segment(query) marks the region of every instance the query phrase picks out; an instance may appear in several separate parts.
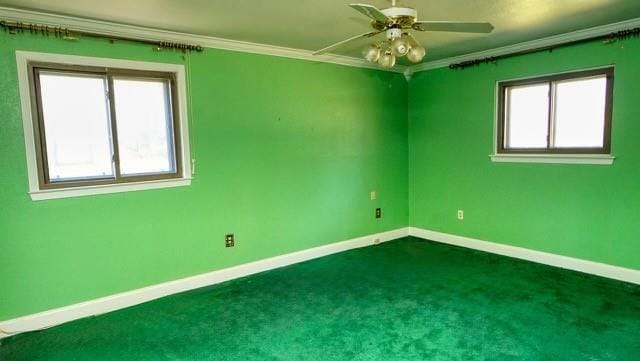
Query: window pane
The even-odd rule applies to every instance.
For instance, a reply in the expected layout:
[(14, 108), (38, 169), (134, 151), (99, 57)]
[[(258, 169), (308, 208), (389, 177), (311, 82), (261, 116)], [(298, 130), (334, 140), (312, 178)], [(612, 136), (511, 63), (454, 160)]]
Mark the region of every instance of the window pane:
[(548, 83), (532, 85), (511, 87), (507, 89), (507, 95), (505, 144), (507, 148), (546, 148), (547, 144), (549, 101), (549, 87)]
[(105, 80), (103, 77), (39, 72), (41, 102), (46, 143), (47, 160), (50, 182), (96, 178), (109, 178), (114, 176), (113, 168), (110, 130)]
[(559, 148), (564, 147), (595, 147), (599, 148), (603, 146), (607, 81), (606, 76), (596, 78), (558, 82), (556, 86), (556, 92), (554, 146)]
[(169, 83), (165, 80), (136, 80), (114, 78), (114, 90), (120, 164), (120, 168), (123, 175), (175, 172), (172, 120)]

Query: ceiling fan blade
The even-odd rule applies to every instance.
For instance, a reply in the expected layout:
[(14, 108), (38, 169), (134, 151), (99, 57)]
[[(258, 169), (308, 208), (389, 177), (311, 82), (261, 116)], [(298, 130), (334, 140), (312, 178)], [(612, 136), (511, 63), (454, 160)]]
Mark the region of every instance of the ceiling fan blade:
[(350, 38), (334, 44), (319, 50), (313, 53), (313, 55), (318, 55), (330, 52), (331, 51), (341, 47), (349, 42), (363, 38), (368, 38), (376, 35), (382, 32), (380, 31), (374, 31), (362, 34)]
[(478, 33), (491, 33), (494, 28), (492, 24), (487, 22), (460, 22), (438, 21), (417, 21), (412, 26), (414, 30), (421, 31), (455, 32)]
[(350, 4), (349, 6), (363, 14), (374, 20), (378, 22), (387, 23), (392, 21), (390, 19), (376, 7), (371, 5), (365, 4)]

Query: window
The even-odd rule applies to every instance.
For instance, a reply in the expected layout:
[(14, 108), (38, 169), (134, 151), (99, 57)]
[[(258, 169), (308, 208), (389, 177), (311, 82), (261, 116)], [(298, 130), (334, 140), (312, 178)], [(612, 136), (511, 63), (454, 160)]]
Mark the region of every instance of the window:
[(570, 154), (583, 155), (596, 154), (605, 155), (610, 153), (610, 145), (613, 81), (613, 68), (603, 68), (522, 80), (498, 82), (498, 99), (497, 154), (565, 155)]
[[(75, 57), (53, 56), (68, 62), (55, 62), (41, 61), (50, 57), (46, 54), (25, 53), (18, 55), (22, 99), (23, 103), (23, 117), (29, 114), (30, 121), (23, 119), (29, 161), (30, 191), (33, 199), (41, 199), (183, 185), (190, 175), (189, 162), (183, 160), (183, 154), (188, 154), (188, 140), (183, 133), (187, 131), (184, 119), (184, 96), (178, 92), (180, 84), (184, 85), (182, 66)], [(146, 63), (152, 70), (144, 69)], [(24, 90), (24, 80), (28, 84)]]

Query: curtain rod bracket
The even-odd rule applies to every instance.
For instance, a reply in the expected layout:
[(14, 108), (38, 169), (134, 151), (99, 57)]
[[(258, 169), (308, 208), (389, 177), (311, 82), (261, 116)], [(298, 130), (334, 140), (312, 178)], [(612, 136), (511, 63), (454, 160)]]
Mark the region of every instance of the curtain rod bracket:
[(454, 63), (449, 65), (449, 69), (464, 69), (482, 64), (495, 63), (500, 60), (517, 56), (544, 51), (547, 51), (551, 53), (555, 50), (560, 48), (594, 41), (602, 39), (604, 44), (611, 44), (621, 40), (624, 40), (632, 38), (640, 38), (640, 27), (636, 27), (637, 28), (623, 30), (608, 34), (595, 36), (583, 39), (575, 40), (559, 44), (526, 50), (516, 52), (487, 58), (477, 59)]
[(170, 41), (156, 41), (139, 39), (128, 37), (114, 36), (103, 34), (84, 31), (73, 31), (67, 28), (46, 25), (40, 24), (26, 23), (18, 21), (14, 21), (0, 20), (0, 27), (10, 34), (14, 34), (23, 33), (27, 31), (33, 34), (40, 34), (46, 36), (54, 35), (53, 36), (67, 40), (76, 40), (82, 36), (105, 39), (114, 44), (117, 40), (141, 43), (153, 45), (155, 50), (170, 49), (178, 50), (183, 52), (192, 51), (201, 52), (205, 49), (200, 45), (182, 43)]

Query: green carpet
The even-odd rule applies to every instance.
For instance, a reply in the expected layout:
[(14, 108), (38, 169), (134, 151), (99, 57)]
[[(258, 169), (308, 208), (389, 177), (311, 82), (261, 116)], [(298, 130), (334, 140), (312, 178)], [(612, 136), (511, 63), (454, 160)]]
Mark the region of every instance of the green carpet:
[(152, 360), (169, 359), (192, 360), (640, 360), (640, 287), (584, 274), (412, 238), (407, 238), (379, 245), (350, 251), (217, 285), (168, 297), (105, 315), (80, 320), (46, 330), (19, 335), (0, 341), (0, 360)]

